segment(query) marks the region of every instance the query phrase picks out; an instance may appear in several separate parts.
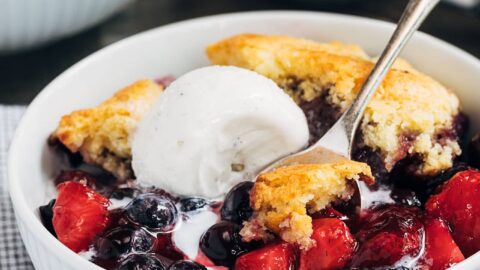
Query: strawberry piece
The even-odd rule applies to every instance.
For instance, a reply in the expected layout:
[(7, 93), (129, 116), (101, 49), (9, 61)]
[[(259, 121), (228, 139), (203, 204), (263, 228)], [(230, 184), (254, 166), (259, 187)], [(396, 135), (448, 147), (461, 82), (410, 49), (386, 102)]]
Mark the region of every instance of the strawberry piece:
[(421, 269), (440, 270), (446, 269), (455, 264), (464, 260), (464, 256), (454, 241), (446, 224), (441, 219), (435, 218), (427, 218), (425, 222), (425, 233), (426, 235), (425, 252), (419, 261), (419, 265)]
[(356, 243), (348, 228), (344, 222), (336, 218), (322, 218), (313, 220), (313, 231), (311, 238), (316, 241), (316, 245), (307, 251), (302, 251), (300, 258), (300, 270), (311, 270), (322, 269), (326, 270), (343, 269), (350, 260), (356, 245)]
[(443, 185), (439, 193), (430, 197), (425, 206), (427, 212), (436, 217), (440, 217), (445, 220), (452, 230), (452, 237), (460, 248), (464, 255), (468, 257), (480, 250), (480, 172), (476, 170), (466, 170), (456, 174), (447, 182)]
[(387, 205), (376, 209), (369, 213), (365, 216), (360, 231), (355, 235), (360, 244), (359, 248), (352, 260), (352, 268), (365, 268), (390, 267), (394, 265), (398, 262), (405, 256), (416, 257), (420, 252), (423, 234), (423, 225), (420, 219), (422, 213), (418, 208), (405, 206)]
[(288, 243), (282, 242), (268, 245), (256, 250), (247, 253), (240, 256), (236, 261), (235, 270), (249, 270), (253, 269), (272, 270), (284, 270), (295, 269), (295, 265), (297, 254), (296, 250), (293, 245)]
[(88, 187), (84, 182), (79, 182), (67, 181), (57, 186), (58, 190), (58, 196), (55, 204), (53, 208), (53, 226), (59, 240), (73, 251), (78, 252), (86, 250), (93, 241), (95, 237), (104, 230), (108, 222), (108, 210), (109, 200)]

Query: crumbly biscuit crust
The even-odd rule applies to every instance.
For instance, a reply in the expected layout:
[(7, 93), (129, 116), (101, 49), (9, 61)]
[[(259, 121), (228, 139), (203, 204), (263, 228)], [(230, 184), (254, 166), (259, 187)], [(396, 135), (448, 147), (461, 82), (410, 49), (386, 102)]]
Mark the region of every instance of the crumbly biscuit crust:
[(242, 237), (247, 241), (270, 238), (269, 232), (273, 232), (288, 242), (297, 244), (306, 250), (314, 244), (310, 238), (312, 231), (312, 218), (306, 213), (316, 213), (335, 201), (349, 199), (353, 192), (350, 181), (365, 179), (373, 180), (370, 168), (367, 164), (353, 161), (346, 160), (341, 162), (328, 164), (307, 164), (290, 166), (277, 169), (271, 172), (261, 174), (256, 181), (250, 195), (251, 205), (254, 211), (253, 217), (245, 223), (241, 233)]
[(133, 176), (130, 165), (131, 157), (131, 151), (130, 136), (140, 120), (157, 99), (163, 90), (162, 86), (150, 80), (140, 80), (126, 87), (119, 91), (113, 96), (94, 108), (75, 111), (62, 117), (58, 126), (53, 135), (73, 153), (79, 152), (86, 163), (97, 165), (121, 179), (126, 179)]
[[(439, 132), (453, 128), (453, 119), (459, 112), (459, 102), (456, 96), (435, 80), (417, 71), (404, 60), (399, 60), (388, 74), (367, 108), (360, 127), (364, 144), (381, 154), (387, 169), (391, 170), (397, 161), (403, 159), (405, 155), (419, 157), (421, 161), (417, 174), (422, 175), (431, 175), (452, 166), (453, 158), (460, 155), (461, 151), (456, 139), (452, 138), (438, 142), (435, 138)], [(212, 63), (220, 65), (233, 65), (253, 70), (272, 79), (299, 103), (312, 100), (326, 92), (328, 102), (344, 111), (352, 101), (373, 66), (374, 62), (359, 46), (347, 45), (338, 42), (328, 43), (318, 43), (303, 39), (281, 36), (243, 34), (223, 40), (208, 47), (207, 53)], [(414, 137), (414, 141), (404, 151), (401, 141), (402, 136)], [(296, 86), (293, 90), (288, 87), (292, 80), (296, 81)]]

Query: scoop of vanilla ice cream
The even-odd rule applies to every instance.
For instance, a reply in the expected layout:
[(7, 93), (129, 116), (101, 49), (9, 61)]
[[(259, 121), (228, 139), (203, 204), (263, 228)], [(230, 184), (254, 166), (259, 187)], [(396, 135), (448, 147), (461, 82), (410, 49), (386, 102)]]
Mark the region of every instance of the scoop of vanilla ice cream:
[(309, 131), (305, 115), (289, 96), (282, 91), (274, 82), (254, 72), (236, 67), (210, 66), (191, 71), (176, 80), (167, 88), (141, 122), (133, 137), (132, 151), (133, 153), (132, 166), (138, 182), (146, 184), (152, 184), (178, 195), (192, 195), (216, 198), (223, 195), (239, 182), (252, 179), (263, 167), (283, 156), (299, 150), (308, 143)]

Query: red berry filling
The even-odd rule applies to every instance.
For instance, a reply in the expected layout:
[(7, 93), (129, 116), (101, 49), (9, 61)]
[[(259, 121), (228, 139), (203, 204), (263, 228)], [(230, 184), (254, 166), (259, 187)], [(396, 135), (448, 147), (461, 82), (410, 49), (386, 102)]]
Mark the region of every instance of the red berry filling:
[(426, 236), (425, 251), (419, 262), (420, 269), (442, 270), (446, 269), (455, 264), (464, 260), (464, 256), (452, 238), (448, 227), (441, 219), (433, 218), (427, 218), (425, 222), (425, 232)]
[(425, 206), (427, 212), (434, 216), (442, 218), (446, 221), (452, 230), (452, 234), (453, 238), (460, 248), (465, 256), (470, 256), (480, 250), (480, 172), (476, 170), (467, 170), (456, 174), (447, 182), (441, 188), (439, 193), (430, 197)]
[(253, 269), (274, 270), (286, 270), (295, 269), (296, 265), (297, 251), (293, 245), (283, 242), (280, 243), (275, 243), (268, 245), (256, 250), (250, 252), (241, 256), (236, 260), (235, 267), (236, 270), (249, 270)]
[(322, 218), (313, 220), (313, 232), (311, 238), (315, 241), (316, 245), (307, 251), (303, 251), (300, 256), (300, 270), (308, 270), (323, 269), (328, 270), (343, 269), (350, 260), (354, 252), (356, 246), (356, 242), (349, 229), (344, 222), (336, 218)]
[[(179, 198), (155, 187), (144, 188), (137, 185), (132, 181), (119, 187), (110, 174), (93, 175), (80, 170), (62, 171), (55, 181), (58, 189), (58, 197), (39, 209), (42, 222), (61, 242), (75, 252), (93, 251), (92, 261), (105, 269), (206, 269), (201, 263), (217, 270), (230, 268), (238, 270), (251, 269), (305, 270), (324, 269), (423, 269), (444, 270), (480, 250), (480, 171), (468, 170), (468, 165), (479, 166), (480, 140), (478, 136), (471, 144), (468, 154), (468, 164), (461, 163), (439, 175), (424, 179), (414, 179), (410, 171), (416, 164), (415, 157), (400, 161), (392, 172), (387, 172), (380, 154), (359, 144), (354, 147), (354, 157), (369, 163), (378, 180), (375, 188), (390, 191), (392, 200), (387, 204), (380, 200), (375, 208), (361, 214), (356, 213), (354, 199), (313, 214), (313, 232), (311, 237), (317, 244), (307, 251), (273, 238), (267, 243), (256, 242), (244, 243), (239, 234), (243, 222), (252, 216), (249, 197), (253, 182), (243, 182), (231, 189), (223, 202), (211, 202), (202, 198)], [(191, 213), (204, 211), (208, 208), (216, 213), (219, 221), (204, 233), (199, 243), (199, 251), (196, 258), (189, 258), (175, 246), (172, 231)], [(321, 98), (301, 105), (306, 113), (311, 131), (312, 142), (326, 130), (339, 116), (339, 111)], [(109, 199), (131, 199), (128, 204), (118, 209), (108, 210)], [(77, 168), (82, 162), (72, 155), (72, 165)], [(157, 82), (167, 86), (171, 78), (165, 77)], [(452, 136), (457, 137), (465, 132), (459, 129)], [(438, 140), (450, 134), (440, 134)], [(407, 144), (413, 141), (405, 136)], [(327, 105), (324, 109), (317, 105)]]
[(359, 231), (356, 233), (356, 237), (359, 242), (359, 248), (353, 258), (351, 263), (352, 267), (359, 268), (390, 267), (394, 265), (402, 259), (407, 256), (414, 258), (419, 255), (423, 244), (422, 242), (424, 231), (421, 218), (422, 214), (420, 209), (412, 207), (391, 205), (381, 207), (367, 214), (362, 220), (362, 224)]
[(104, 230), (108, 223), (108, 212), (107, 208), (109, 203), (108, 199), (99, 194), (87, 186), (82, 182), (73, 182), (70, 181), (59, 184), (58, 188), (58, 196), (53, 209), (53, 226), (58, 239), (64, 244), (72, 250), (76, 252), (86, 250), (93, 241), (96, 236)]

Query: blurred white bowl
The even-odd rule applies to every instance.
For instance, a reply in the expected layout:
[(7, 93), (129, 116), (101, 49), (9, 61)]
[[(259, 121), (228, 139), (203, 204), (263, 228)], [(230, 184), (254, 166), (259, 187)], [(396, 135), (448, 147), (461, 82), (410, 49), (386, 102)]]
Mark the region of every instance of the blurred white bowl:
[(121, 9), (132, 0), (0, 0), (0, 53), (5, 53), (29, 48), (47, 43), (76, 33), (100, 22)]
[(480, 0), (446, 0), (444, 1), (450, 2), (454, 4), (458, 5), (462, 7), (469, 8), (474, 7), (479, 4), (480, 4)]
[[(360, 44), (373, 56), (382, 50), (394, 28), (394, 24), (358, 17), (325, 13), (303, 12), (252, 12), (246, 13), (223, 15), (197, 19), (174, 24), (145, 32), (119, 42), (93, 54), (67, 70), (46, 87), (31, 104), (19, 125), (10, 148), (8, 169), (10, 193), (22, 237), (37, 270), (58, 269), (66, 270), (77, 269), (100, 269), (99, 267), (82, 258), (63, 245), (46, 230), (39, 220), (37, 208), (52, 199), (53, 184), (50, 180), (58, 168), (55, 158), (46, 146), (47, 137), (55, 128), (61, 116), (73, 110), (96, 105), (111, 95), (119, 88), (141, 78), (157, 78), (163, 75), (171, 74), (177, 76), (198, 67), (208, 65), (204, 50), (207, 44), (232, 35), (245, 32), (292, 35), (322, 41), (338, 40)], [(402, 56), (410, 61), (419, 69), (433, 76), (456, 91), (462, 102), (464, 111), (472, 118), (472, 129), (479, 131), (480, 115), (480, 96), (478, 92), (478, 78), (480, 78), (480, 61), (474, 57), (451, 45), (423, 33), (416, 33), (406, 48)], [(458, 265), (455, 269), (480, 269), (480, 252)]]

